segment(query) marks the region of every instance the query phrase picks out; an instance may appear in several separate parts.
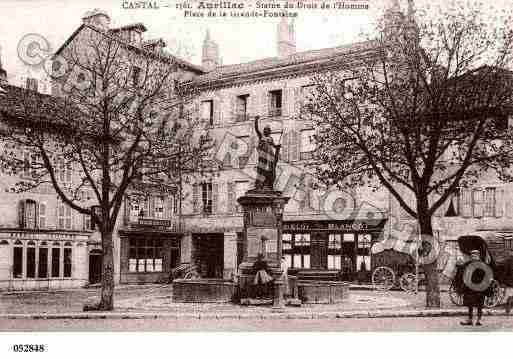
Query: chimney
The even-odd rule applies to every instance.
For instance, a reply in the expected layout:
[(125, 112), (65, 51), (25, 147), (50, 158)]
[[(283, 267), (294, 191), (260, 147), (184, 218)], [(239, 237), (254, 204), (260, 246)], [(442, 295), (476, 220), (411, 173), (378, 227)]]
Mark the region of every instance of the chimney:
[(3, 68), (2, 61), (2, 48), (0, 44), (0, 84), (7, 83), (7, 73), (5, 69)]
[(161, 38), (157, 39), (155, 39), (144, 41), (142, 45), (145, 50), (159, 54), (160, 54), (167, 45), (165, 41)]
[(84, 24), (92, 26), (104, 31), (107, 31), (109, 28), (111, 19), (108, 14), (104, 11), (97, 8), (95, 10), (89, 11), (85, 13), (82, 19)]
[(296, 52), (296, 44), (294, 24), (294, 20), (293, 19), (289, 25), (286, 19), (287, 18), (283, 17), (278, 25), (277, 34), (277, 43), (278, 57), (283, 58), (288, 57), (292, 55)]
[(202, 67), (207, 71), (211, 71), (220, 65), (219, 48), (217, 43), (210, 39), (210, 34), (209, 30), (207, 30), (203, 45), (202, 56)]

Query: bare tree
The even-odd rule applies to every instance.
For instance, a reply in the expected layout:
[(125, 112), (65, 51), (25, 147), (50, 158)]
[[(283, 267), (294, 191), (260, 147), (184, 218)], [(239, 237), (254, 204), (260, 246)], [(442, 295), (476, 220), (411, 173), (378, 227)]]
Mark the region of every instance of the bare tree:
[[(508, 170), (513, 158), (511, 134), (508, 129), (507, 120), (513, 99), (511, 74), (508, 70), (512, 59), (512, 35), (506, 12), (499, 13), (505, 17), (496, 17), (492, 28), (489, 21), (483, 21), (485, 10), (477, 6), (447, 10), (437, 9), (435, 17), (428, 12), (416, 17), (410, 1), (409, 12), (406, 16), (397, 8), (388, 10), (378, 29), (379, 36), (368, 43), (372, 55), (353, 67), (343, 71), (324, 73), (315, 78), (316, 90), (307, 102), (306, 115), (312, 117), (319, 127), (316, 136), (317, 146), (318, 174), (328, 182), (353, 187), (368, 185), (387, 189), (403, 209), (418, 222), (422, 240), (421, 255), (428, 256), (432, 253), (433, 238), (432, 217), (436, 210), (460, 188), (477, 180), (486, 171), (496, 171), (501, 179), (511, 179)], [(427, 279), (427, 307), (440, 307), (439, 282), (436, 257), (422, 263)], [(407, 199), (413, 197), (416, 201), (412, 203)]]
[[(58, 98), (42, 95), (33, 91), (21, 90), (16, 108), (2, 111), (0, 119), (5, 125), (0, 133), (0, 138), (6, 144), (0, 155), (2, 169), (13, 175), (29, 171), (32, 178), (20, 180), (12, 190), (25, 191), (45, 183), (50, 183), (64, 203), (80, 213), (91, 216), (101, 234), (103, 254), (101, 299), (97, 309), (113, 310), (114, 271), (113, 234), (124, 197), (131, 190), (144, 188), (144, 184), (153, 184), (165, 188), (175, 187), (178, 182), (177, 174), (181, 168), (198, 168), (209, 147), (208, 133), (201, 130), (199, 121), (189, 114), (188, 110), (193, 93), (184, 94), (179, 85), (188, 71), (181, 61), (160, 51), (150, 52), (126, 43), (93, 28), (85, 28), (55, 59), (53, 76), (63, 95)], [(84, 191), (92, 192), (92, 200), (83, 199)], [(30, 157), (23, 156), (24, 151), (30, 151)], [(72, 179), (66, 178), (65, 173), (71, 173)]]

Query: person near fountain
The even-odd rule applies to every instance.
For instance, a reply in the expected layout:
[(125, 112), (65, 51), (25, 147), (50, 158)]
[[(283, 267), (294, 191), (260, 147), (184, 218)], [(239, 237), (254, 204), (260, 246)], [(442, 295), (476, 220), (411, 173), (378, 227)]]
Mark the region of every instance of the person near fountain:
[(269, 268), (267, 262), (264, 257), (263, 253), (259, 253), (257, 259), (253, 265), (253, 269), (256, 273), (253, 283), (255, 285), (257, 298), (262, 298), (266, 294), (266, 290), (268, 283), (272, 282), (273, 278), (268, 273)]

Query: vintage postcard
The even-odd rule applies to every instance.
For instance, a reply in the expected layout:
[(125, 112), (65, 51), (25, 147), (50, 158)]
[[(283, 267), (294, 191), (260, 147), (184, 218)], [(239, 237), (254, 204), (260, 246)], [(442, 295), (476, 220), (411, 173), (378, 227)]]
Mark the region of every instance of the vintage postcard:
[[(513, 290), (513, 5), (507, 0), (487, 4), (464, 0), (281, 0), (237, 1), (2, 0), (0, 12), (0, 332), (179, 332), (183, 331), (294, 332), (449, 332), (512, 331)], [(51, 341), (4, 337), (6, 353), (36, 352), (50, 355)]]

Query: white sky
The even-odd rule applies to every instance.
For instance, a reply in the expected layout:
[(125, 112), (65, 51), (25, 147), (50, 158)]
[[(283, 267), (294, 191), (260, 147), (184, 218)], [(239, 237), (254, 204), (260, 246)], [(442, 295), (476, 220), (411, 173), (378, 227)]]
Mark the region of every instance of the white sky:
[[(162, 37), (167, 41), (171, 51), (179, 44), (187, 49), (186, 53), (190, 54), (189, 60), (199, 65), (201, 61), (201, 48), (206, 29), (210, 29), (211, 37), (218, 42), (222, 59), (224, 64), (244, 62), (266, 57), (276, 56), (276, 25), (279, 19), (202, 18), (183, 18), (183, 10), (173, 9), (178, 0), (159, 0), (160, 10), (123, 10), (123, 0), (0, 0), (0, 44), (2, 48), (2, 63), (10, 76), (23, 75), (28, 71), (17, 57), (17, 43), (26, 33), (38, 33), (47, 38), (56, 50), (82, 22), (81, 18), (86, 11), (99, 7), (111, 15), (113, 27), (135, 22), (143, 22), (148, 29), (144, 38)], [(345, 0), (346, 3), (368, 1), (371, 10), (299, 10), (299, 16), (296, 20), (297, 51), (301, 51), (336, 46), (356, 41), (361, 31), (370, 29), (369, 24), (380, 14), (384, 2), (389, 0)], [(442, 3), (444, 0), (417, 0), (419, 8), (426, 3)], [(511, 4), (510, 0), (498, 0), (494, 3)], [(282, 0), (261, 0), (268, 3), (284, 2)], [(304, 3), (322, 2), (320, 0), (303, 0)], [(402, 7), (406, 6), (407, 0), (400, 0)], [(329, 3), (342, 0), (324, 0)], [(199, 0), (188, 0), (193, 4)], [(245, 1), (245, 3), (255, 3), (255, 1)], [(173, 6), (168, 8), (163, 5)]]

